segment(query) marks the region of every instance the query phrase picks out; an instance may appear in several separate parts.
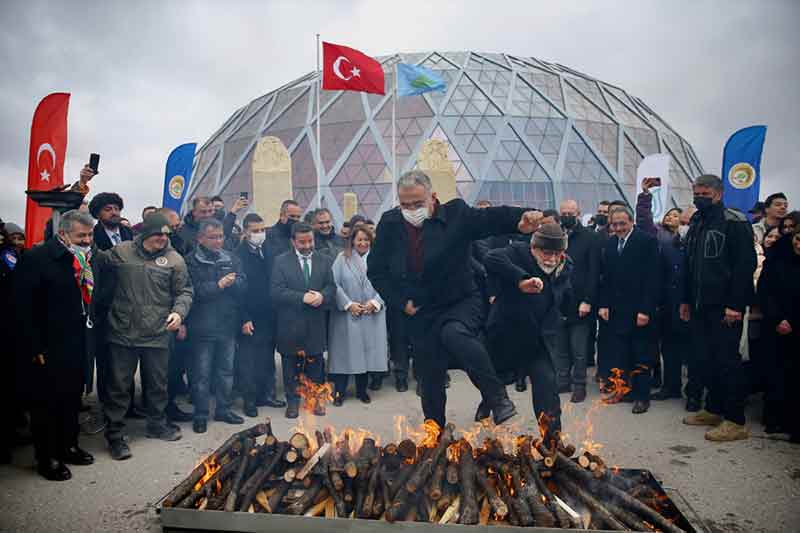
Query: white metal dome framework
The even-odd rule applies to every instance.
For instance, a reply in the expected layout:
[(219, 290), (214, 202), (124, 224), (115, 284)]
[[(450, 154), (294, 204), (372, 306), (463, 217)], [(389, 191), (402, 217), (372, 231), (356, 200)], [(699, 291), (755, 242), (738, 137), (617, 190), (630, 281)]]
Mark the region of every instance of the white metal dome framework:
[[(691, 178), (703, 172), (693, 148), (645, 103), (622, 89), (556, 63), (505, 54), (462, 52), (401, 53), (377, 58), (386, 70), (386, 96), (338, 91), (321, 91), (321, 148), (323, 204), (330, 208), (337, 222), (342, 220), (342, 195), (349, 190), (357, 194), (360, 213), (375, 219), (392, 204), (391, 98), (394, 85), (394, 64), (400, 61), (424, 66), (437, 72), (448, 84), (446, 94), (434, 93), (397, 99), (396, 124), (398, 174), (414, 167), (421, 144), (431, 137), (449, 142), (449, 156), (456, 171), (458, 194), (471, 205), (481, 198), (500, 203), (549, 208), (565, 198), (576, 198), (583, 212), (593, 212), (599, 200), (623, 199), (634, 205), (636, 169), (643, 156), (659, 152), (671, 155), (670, 183), (673, 202), (680, 207), (691, 204)], [(318, 74), (313, 72), (250, 102), (236, 111), (198, 151), (187, 203), (193, 196), (221, 194), (228, 205), (243, 191), (250, 192), (252, 157), (256, 143), (264, 135), (279, 137), (291, 153), (293, 195), (304, 209), (315, 204), (317, 178), (315, 85)]]

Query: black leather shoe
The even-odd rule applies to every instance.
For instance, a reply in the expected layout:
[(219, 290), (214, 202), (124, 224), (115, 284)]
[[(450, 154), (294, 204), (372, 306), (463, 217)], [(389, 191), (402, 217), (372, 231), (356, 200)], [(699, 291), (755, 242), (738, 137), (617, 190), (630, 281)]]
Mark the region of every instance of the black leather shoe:
[(370, 404), (371, 403), (371, 399), (369, 395), (365, 392), (364, 393), (358, 394), (357, 393), (357, 397), (362, 403), (366, 404)]
[(132, 455), (129, 447), (124, 439), (118, 439), (109, 443), (110, 450), (112, 459), (117, 460), (124, 460), (129, 459)]
[(651, 394), (651, 400), (660, 401), (664, 401), (670, 399), (680, 398), (682, 397), (680, 392), (666, 390), (662, 388), (662, 389), (655, 393)]
[(294, 419), (298, 418), (299, 414), (299, 410), (298, 406), (289, 404), (286, 409), (285, 415), (287, 419)]
[(516, 415), (517, 413), (514, 403), (509, 399), (505, 398), (496, 405), (492, 411), (494, 421), (495, 425), (499, 425), (503, 423)]
[(214, 420), (231, 424), (244, 424), (244, 418), (230, 411), (229, 411), (225, 413), (215, 413)]
[(491, 410), (482, 400), (478, 406), (474, 418), (475, 422), (479, 422), (484, 419), (488, 418), (491, 414)]
[(699, 400), (692, 398), (688, 398), (685, 408), (687, 412), (697, 412), (701, 410), (701, 403)]
[(255, 403), (245, 403), (243, 410), (244, 414), (248, 417), (254, 418), (258, 416), (258, 409)]
[(89, 453), (77, 446), (75, 446), (67, 449), (61, 458), (64, 463), (83, 466), (94, 464), (94, 457)]
[(517, 392), (525, 392), (527, 389), (527, 381), (525, 376), (520, 376), (522, 377), (517, 378), (515, 384), (515, 388)]
[(165, 413), (168, 419), (173, 422), (189, 422), (193, 420), (193, 415), (181, 410), (176, 404), (172, 403), (167, 406)]
[(403, 377), (404, 378), (397, 377), (395, 383), (395, 387), (398, 393), (399, 392), (406, 392), (408, 389), (408, 382), (407, 378)]
[(287, 406), (285, 401), (272, 398), (266, 398), (263, 402), (259, 403), (257, 402), (256, 406), (263, 406), (275, 408), (282, 408)]
[(640, 414), (644, 413), (648, 411), (651, 403), (647, 400), (642, 401), (636, 400), (632, 408), (632, 414)]
[(172, 442), (182, 439), (182, 434), (179, 427), (177, 430), (173, 425), (166, 424), (161, 427), (150, 427), (146, 429), (145, 437), (153, 439), (159, 439), (168, 442)]
[(333, 405), (337, 407), (339, 407), (343, 405), (344, 400), (344, 396), (341, 392), (337, 392), (335, 393), (334, 394)]
[(778, 424), (767, 424), (764, 429), (765, 434), (775, 434), (788, 433), (784, 427)]
[(65, 481), (71, 479), (71, 472), (67, 466), (62, 462), (55, 459), (48, 459), (37, 462), (37, 471), (41, 476), (50, 481)]
[(570, 401), (573, 403), (582, 403), (586, 398), (586, 387), (576, 387), (572, 394)]
[(193, 420), (193, 432), (200, 434), (207, 432), (207, 420), (203, 419)]
[(137, 407), (133, 406), (129, 408), (125, 415), (125, 419), (144, 419), (147, 417), (146, 413)]
[(379, 375), (371, 375), (369, 379), (369, 383), (368, 388), (373, 391), (377, 391), (381, 390), (382, 386), (383, 376)]

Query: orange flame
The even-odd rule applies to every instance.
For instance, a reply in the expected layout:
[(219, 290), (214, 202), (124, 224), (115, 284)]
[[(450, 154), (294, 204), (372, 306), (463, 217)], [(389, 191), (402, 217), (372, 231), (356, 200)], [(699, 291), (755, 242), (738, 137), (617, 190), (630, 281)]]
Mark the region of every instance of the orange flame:
[(446, 453), (447, 453), (447, 458), (449, 462), (453, 462), (457, 463), (459, 461), (461, 450), (458, 442), (454, 442), (448, 446)]
[(302, 399), (302, 408), (307, 412), (313, 413), (318, 406), (324, 407), (325, 404), (333, 401), (333, 385), (327, 382), (320, 384), (315, 383), (302, 372), (299, 376), (299, 383), (297, 389), (297, 393)]
[(632, 389), (626, 382), (624, 378), (624, 371), (618, 368), (611, 369), (612, 375), (608, 380), (610, 381), (609, 390), (610, 395), (604, 398), (603, 401), (608, 404), (616, 403), (620, 402), (625, 395), (629, 393)]
[(203, 466), (205, 467), (205, 472), (202, 478), (195, 484), (194, 489), (196, 491), (200, 490), (209, 480), (221, 467), (217, 460), (216, 456), (212, 456), (202, 462)]

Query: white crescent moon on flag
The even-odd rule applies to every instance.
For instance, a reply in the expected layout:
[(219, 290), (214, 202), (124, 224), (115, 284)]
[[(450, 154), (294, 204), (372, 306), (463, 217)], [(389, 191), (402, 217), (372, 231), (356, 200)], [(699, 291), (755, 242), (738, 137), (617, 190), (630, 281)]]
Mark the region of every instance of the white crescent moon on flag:
[(37, 167), (39, 167), (39, 159), (42, 152), (49, 152), (51, 155), (53, 163), (51, 168), (54, 168), (56, 163), (56, 155), (55, 151), (52, 146), (48, 143), (44, 143), (39, 146), (37, 153), (36, 159), (37, 163)]
[(335, 75), (341, 79), (345, 81), (349, 81), (352, 77), (352, 76), (345, 77), (340, 70), (341, 62), (344, 61), (351, 63), (349, 59), (344, 56), (339, 56), (334, 62), (332, 67)]

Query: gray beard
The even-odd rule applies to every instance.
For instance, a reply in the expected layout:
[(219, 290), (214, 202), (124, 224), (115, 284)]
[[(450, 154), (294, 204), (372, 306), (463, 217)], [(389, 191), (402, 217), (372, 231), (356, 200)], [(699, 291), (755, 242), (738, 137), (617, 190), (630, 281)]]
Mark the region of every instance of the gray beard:
[(537, 264), (541, 270), (547, 274), (547, 275), (551, 275), (556, 269), (558, 265), (551, 266), (547, 266), (545, 265), (537, 259)]

